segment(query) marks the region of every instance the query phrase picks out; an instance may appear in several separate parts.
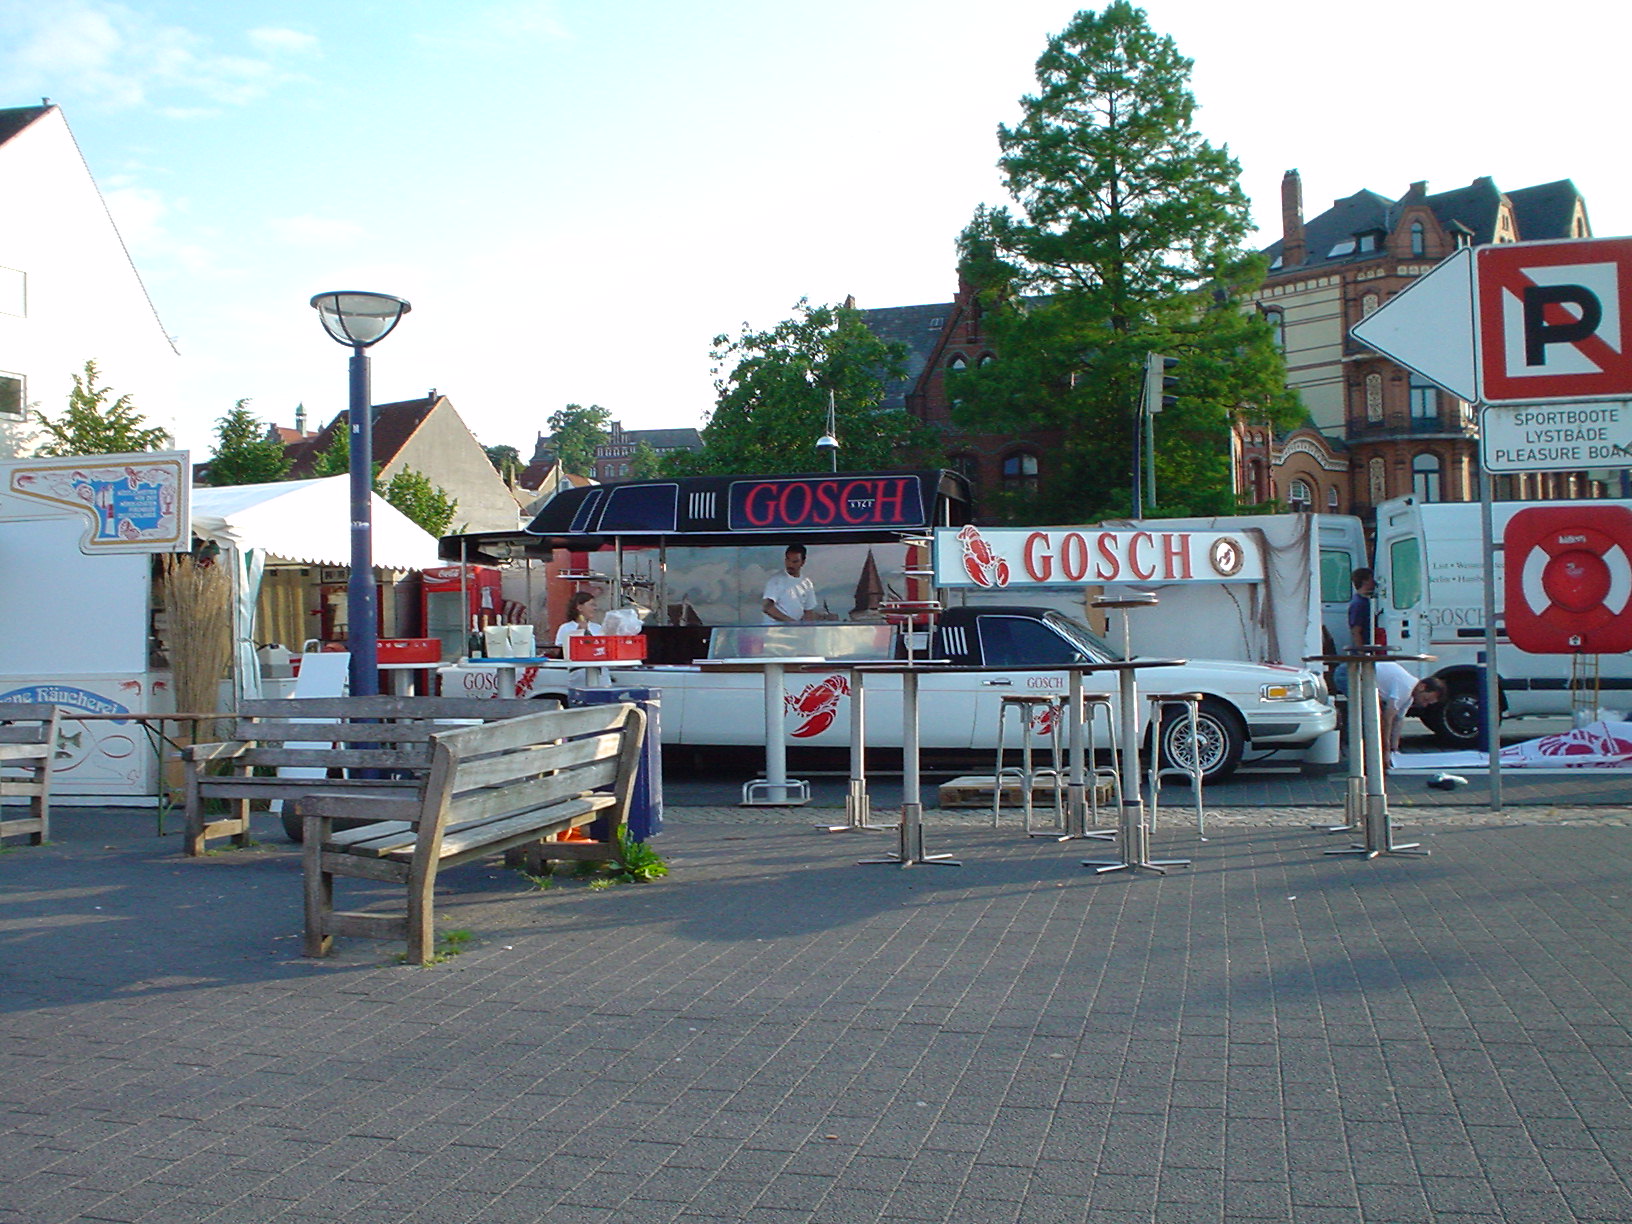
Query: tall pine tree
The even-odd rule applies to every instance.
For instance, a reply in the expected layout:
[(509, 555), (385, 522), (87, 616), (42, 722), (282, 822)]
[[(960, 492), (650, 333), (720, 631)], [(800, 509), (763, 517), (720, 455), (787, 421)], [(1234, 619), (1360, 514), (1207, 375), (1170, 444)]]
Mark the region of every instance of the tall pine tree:
[(248, 399), (239, 399), (228, 413), (217, 421), (217, 445), (207, 467), (207, 484), (213, 487), (265, 483), (283, 480), (288, 474), (290, 461), (282, 444), (269, 436), (265, 424), (254, 417), (247, 407)]
[(1061, 430), (1065, 443), (1050, 459), (1036, 503), (1005, 507), (1010, 514), (1045, 521), (1083, 521), (1130, 512), (1133, 442), (1143, 363), (1151, 351), (1180, 357), (1179, 403), (1156, 419), (1156, 473), (1162, 513), (1226, 513), (1235, 507), (1229, 484), (1229, 421), (1238, 412), (1283, 425), (1297, 420), (1297, 400), (1284, 387), (1284, 368), (1270, 332), (1243, 304), (1265, 271), (1242, 247), (1251, 225), (1236, 161), (1197, 133), (1188, 81), (1192, 63), (1127, 0), (1115, 0), (1101, 12), (1081, 11), (1037, 62), (1038, 91), (1023, 99), (1023, 119), (1000, 129), (1001, 167), (1014, 207), (980, 208), (960, 239), (961, 273), (979, 292), (998, 360), (957, 376), (955, 421), (970, 431)]

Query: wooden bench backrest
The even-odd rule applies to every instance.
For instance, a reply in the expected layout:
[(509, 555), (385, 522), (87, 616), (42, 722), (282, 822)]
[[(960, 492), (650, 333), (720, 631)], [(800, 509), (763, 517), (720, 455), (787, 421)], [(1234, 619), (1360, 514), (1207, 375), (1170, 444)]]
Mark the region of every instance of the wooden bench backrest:
[(233, 738), (256, 745), (236, 759), (243, 765), (423, 770), (429, 767), (433, 736), (478, 720), (485, 722), (536, 714), (546, 707), (541, 702), (519, 699), (444, 697), (402, 697), (381, 695), (360, 697), (279, 699), (252, 699), (241, 702)]
[(444, 831), (466, 822), (528, 812), (604, 787), (617, 786), (617, 807), (626, 810), (646, 726), (646, 715), (635, 705), (624, 703), (553, 711), (438, 734), (433, 740), (433, 761), (420, 814), (416, 858), (436, 860)]
[(0, 743), (54, 745), (60, 709), (57, 705), (49, 703), (0, 703)]

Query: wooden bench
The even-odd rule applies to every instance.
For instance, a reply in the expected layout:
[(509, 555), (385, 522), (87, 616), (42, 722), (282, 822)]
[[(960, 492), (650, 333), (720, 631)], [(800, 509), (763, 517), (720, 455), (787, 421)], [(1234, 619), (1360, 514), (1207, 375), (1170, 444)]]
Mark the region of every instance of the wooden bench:
[[(185, 852), (193, 856), (203, 854), (210, 838), (230, 836), (238, 847), (250, 844), (250, 804), (256, 800), (282, 800), (285, 829), (298, 841), (302, 828), (295, 807), (307, 795), (364, 791), (385, 795), (415, 795), (431, 760), (431, 736), (471, 721), (496, 721), (554, 708), (554, 703), (522, 699), (382, 696), (243, 700), (233, 722), (232, 741), (196, 744), (181, 750), (185, 766)], [(206, 815), (206, 804), (214, 799), (228, 803), (226, 815)]]
[[(335, 934), (406, 940), (408, 961), (425, 964), (434, 952), (434, 895), (439, 869), (506, 850), (509, 861), (536, 871), (549, 859), (622, 861), (619, 833), (625, 825), (647, 719), (638, 706), (624, 703), (545, 712), (431, 736), (431, 765), (412, 797), (377, 794), (311, 794), (304, 798), (305, 955), (327, 956)], [(393, 913), (335, 911), (333, 889), (335, 875), (386, 882), (406, 889), (406, 909)], [(595, 840), (554, 840), (558, 835), (594, 824)], [(372, 817), (375, 823), (344, 829), (334, 827), (340, 818)]]
[(28, 796), (27, 817), (7, 818), (7, 808), (0, 807), (0, 838), (27, 834), (32, 845), (43, 845), (49, 838), (49, 802), (52, 765), (56, 750), (60, 707), (49, 703), (0, 703), (0, 797)]

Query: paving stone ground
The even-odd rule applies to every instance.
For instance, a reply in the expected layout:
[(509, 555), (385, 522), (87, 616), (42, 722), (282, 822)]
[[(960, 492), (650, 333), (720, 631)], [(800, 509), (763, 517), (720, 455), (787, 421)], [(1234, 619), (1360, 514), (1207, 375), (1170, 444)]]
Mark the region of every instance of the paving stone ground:
[(1632, 1221), (1632, 836), (1625, 806), (1541, 806), (1505, 810), (1439, 807), (1403, 814), (1400, 829), (1432, 850), (1430, 858), (1363, 861), (1324, 854), (1344, 838), (1310, 830), (1335, 815), (1323, 807), (1233, 808), (1213, 814), (1206, 843), (1173, 810), (1156, 833), (1157, 851), (1194, 862), (1166, 876), (1096, 876), (1079, 864), (1104, 847), (1026, 839), (982, 813), (930, 813), (930, 850), (957, 853), (961, 868), (856, 866), (893, 842), (889, 835), (816, 833), (834, 811), (671, 808), (657, 844), (673, 870), (662, 883), (595, 889), (569, 875), (545, 891), (492, 863), (446, 873), (438, 925), (471, 933), (464, 952), (428, 969), (400, 966), (386, 943), (343, 939), (331, 961), (301, 958), (299, 856), (266, 823), (259, 848), (190, 860), (143, 815), (64, 810), (53, 846), (0, 852), (0, 1224), (124, 1221), (158, 1224), (481, 1224), (746, 1221), (762, 1224), (1277, 1221), (1328, 1224)]

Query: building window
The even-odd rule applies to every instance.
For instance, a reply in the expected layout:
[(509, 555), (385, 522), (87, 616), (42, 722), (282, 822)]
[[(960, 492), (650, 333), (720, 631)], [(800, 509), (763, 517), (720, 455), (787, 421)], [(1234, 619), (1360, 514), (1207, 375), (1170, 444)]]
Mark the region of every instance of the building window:
[(1378, 423), (1384, 419), (1383, 406), (1383, 387), (1381, 374), (1376, 373), (1366, 375), (1365, 386), (1366, 420), (1371, 423)]
[(1414, 457), (1412, 463), (1412, 482), (1413, 492), (1422, 502), (1436, 502), (1442, 500), (1442, 465), (1438, 456), (1430, 452), (1423, 452)]
[(948, 369), (954, 372), (961, 372), (967, 369), (968, 362), (962, 354), (957, 354), (952, 357), (948, 364)]
[(1030, 493), (1035, 491), (1038, 483), (1038, 461), (1036, 455), (1028, 452), (1017, 452), (1006, 457), (1003, 461), (1003, 487), (1005, 491)]
[(10, 374), (0, 374), (0, 417), (21, 418), (25, 416), (25, 385), (22, 376)]
[(928, 330), (934, 331), (938, 331), (943, 328), (945, 321), (945, 316), (937, 316), (930, 319)]
[(1375, 293), (1366, 293), (1362, 299), (1362, 316), (1368, 316), (1379, 308), (1380, 302), (1379, 296)]
[(1387, 487), (1386, 465), (1382, 458), (1378, 457), (1370, 460), (1368, 464), (1368, 488), (1369, 498), (1374, 506), (1386, 500), (1388, 496)]
[(1279, 309), (1268, 309), (1263, 311), (1263, 318), (1270, 328), (1276, 348), (1284, 352), (1285, 348), (1284, 313)]
[(986, 353), (981, 356), (978, 362), (979, 367), (986, 367), (993, 363), (996, 359), (994, 355), (990, 353)]
[(1289, 484), (1288, 502), (1289, 508), (1294, 511), (1309, 511), (1313, 504), (1310, 486), (1305, 480), (1295, 479)]
[(1339, 506), (1339, 491), (1335, 484), (1327, 489), (1327, 506), (1328, 512), (1337, 513)]
[(978, 456), (966, 453), (949, 456), (949, 464), (953, 470), (964, 477), (969, 484), (972, 498), (978, 499), (978, 492), (980, 469)]
[(1439, 423), (1438, 390), (1436, 386), (1413, 375), (1410, 385), (1411, 416), (1414, 423)]
[(1425, 228), (1420, 220), (1413, 222), (1410, 231), (1410, 252), (1413, 257), (1423, 257), (1425, 253)]
[(1372, 233), (1357, 234), (1355, 248), (1358, 253), (1367, 253), (1375, 251), (1377, 247), (1376, 235)]

